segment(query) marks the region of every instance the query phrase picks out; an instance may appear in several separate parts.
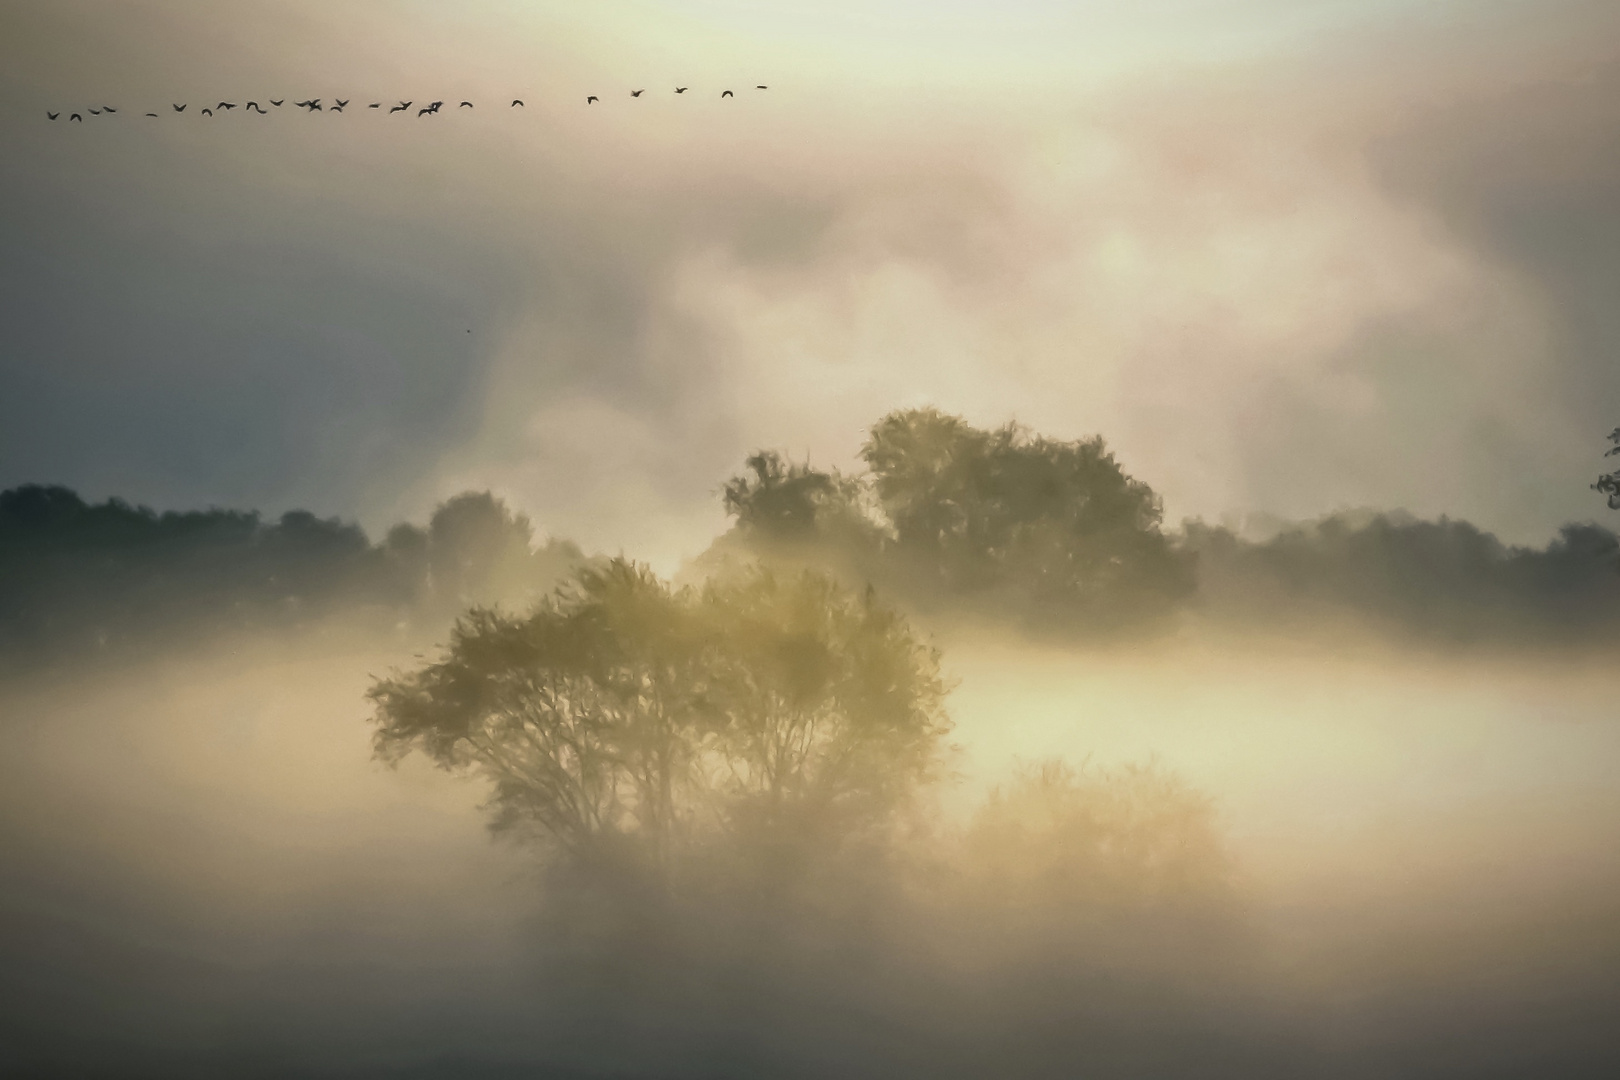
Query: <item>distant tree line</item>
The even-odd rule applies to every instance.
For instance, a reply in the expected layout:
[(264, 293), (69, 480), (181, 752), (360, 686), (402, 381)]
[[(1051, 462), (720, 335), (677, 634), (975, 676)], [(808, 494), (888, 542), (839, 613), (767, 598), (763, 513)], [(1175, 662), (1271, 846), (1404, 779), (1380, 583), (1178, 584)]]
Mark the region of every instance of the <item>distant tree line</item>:
[[(868, 586), (919, 618), (987, 621), (1040, 634), (1080, 639), (1158, 631), (1189, 614), (1221, 624), (1306, 631), (1344, 615), (1378, 630), (1446, 642), (1530, 640), (1565, 642), (1620, 632), (1620, 588), (1614, 531), (1594, 524), (1569, 524), (1544, 549), (1510, 546), (1465, 521), (1420, 521), (1403, 514), (1339, 513), (1259, 539), (1197, 521), (1166, 531), (1160, 499), (1149, 485), (1127, 474), (1100, 437), (1070, 441), (1049, 439), (1012, 424), (988, 430), (930, 408), (892, 412), (873, 426), (860, 454), (864, 470), (851, 476), (761, 449), (720, 491), (734, 527), (694, 562), (689, 577), (699, 580), (762, 564), (786, 571), (813, 567), (856, 589)], [(440, 635), (467, 607), (500, 603), (520, 609), (550, 591), (588, 557), (567, 540), (537, 541), (533, 523), (486, 492), (461, 494), (436, 509), (425, 527), (401, 523), (374, 544), (358, 526), (296, 510), (269, 521), (252, 512), (217, 510), (160, 513), (115, 499), (92, 505), (67, 488), (29, 485), (0, 493), (0, 659), (156, 644), (219, 629), (304, 626), (339, 613)], [(1593, 486), (1620, 502), (1613, 473)]]
[[(1305, 632), (1354, 620), (1369, 629), (1450, 643), (1526, 640), (1567, 643), (1620, 632), (1620, 583), (1615, 532), (1594, 524), (1570, 524), (1544, 549), (1510, 546), (1464, 520), (1421, 521), (1402, 513), (1334, 513), (1315, 522), (1289, 525), (1262, 540), (1192, 520), (1175, 533), (1163, 530), (1161, 501), (1148, 485), (1126, 474), (1099, 437), (1063, 443), (1012, 426), (984, 431), (934, 409), (896, 411), (874, 425), (860, 454), (866, 471), (850, 477), (761, 450), (722, 491), (735, 525), (699, 562), (709, 572), (750, 560), (820, 566), (854, 582), (871, 582), (925, 616), (986, 618), (1046, 634), (1084, 637), (1163, 628), (1170, 616), (1192, 613), (1219, 624)], [(1613, 474), (1594, 485), (1620, 502)]]
[(258, 513), (219, 509), (160, 513), (116, 499), (92, 505), (64, 487), (31, 485), (0, 492), (0, 654), (29, 655), (165, 643), (211, 631), (277, 626), (302, 626), (338, 613), (361, 613), (386, 622), (418, 621), (437, 629), (470, 604), (530, 598), (546, 592), (584, 556), (573, 544), (554, 540), (535, 547), (532, 523), (485, 492), (460, 495), (439, 507), (425, 528), (400, 524), (374, 545), (358, 526), (296, 510), (267, 523)]

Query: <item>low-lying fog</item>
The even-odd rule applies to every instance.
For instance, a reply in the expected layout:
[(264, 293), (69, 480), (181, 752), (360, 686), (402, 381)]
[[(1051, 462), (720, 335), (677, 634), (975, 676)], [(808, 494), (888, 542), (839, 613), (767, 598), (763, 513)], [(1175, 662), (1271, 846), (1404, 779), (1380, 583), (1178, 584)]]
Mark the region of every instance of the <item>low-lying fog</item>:
[[(569, 954), (541, 923), (543, 881), (531, 852), (487, 835), (479, 788), (410, 756), (395, 770), (372, 761), (366, 687), (419, 648), (332, 629), (299, 640), (225, 641), (142, 664), (32, 674), (0, 687), (6, 744), (0, 769), (0, 1041), (14, 1064), (162, 1073), (492, 1075), (536, 1066), (588, 1075), (781, 1075), (896, 1075), (1605, 1075), (1620, 1055), (1608, 1023), (1620, 1005), (1620, 727), (1612, 721), (1620, 682), (1607, 664), (1587, 662), (1194, 640), (1089, 653), (984, 639), (944, 642), (959, 778), (940, 799), (943, 820), (958, 823), (1020, 764), (1058, 756), (1097, 772), (1154, 759), (1212, 798), (1237, 871), (1236, 913), (1179, 944), (1169, 939), (1139, 954), (1173, 991), (1142, 990), (1128, 961), (1087, 984), (1033, 964), (1022, 983), (991, 974), (944, 914), (932, 936), (915, 928), (937, 909), (925, 895), (861, 946), (810, 943), (796, 962), (759, 947), (772, 1004), (750, 1004), (747, 980), (649, 986), (676, 955), (647, 930), (597, 997), (570, 991)], [(1031, 935), (1054, 923), (1049, 912), (1027, 915)], [(829, 993), (846, 976), (871, 995)]]

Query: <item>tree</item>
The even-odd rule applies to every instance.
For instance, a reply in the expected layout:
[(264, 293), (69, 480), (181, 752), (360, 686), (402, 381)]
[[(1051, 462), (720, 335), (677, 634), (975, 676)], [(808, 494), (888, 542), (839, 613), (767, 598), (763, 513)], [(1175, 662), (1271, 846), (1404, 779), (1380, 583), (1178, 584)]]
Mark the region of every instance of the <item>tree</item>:
[(661, 864), (679, 844), (833, 823), (844, 832), (871, 824), (933, 773), (947, 723), (937, 655), (917, 642), (903, 622), (868, 596), (858, 600), (814, 572), (782, 580), (761, 570), (704, 590), (672, 589), (644, 568), (619, 559), (577, 572), (572, 583), (522, 618), (476, 608), (460, 620), (442, 657), (414, 672), (393, 675), (372, 686), (378, 756), (390, 761), (419, 750), (444, 768), (481, 777), (492, 784), (493, 828), (539, 836), (578, 862), (642, 860)]
[(701, 607), (723, 646), (718, 652), (713, 694), (719, 721), (714, 728), (716, 759), (722, 767), (714, 782), (730, 826), (804, 835), (825, 827), (846, 835), (879, 820), (937, 773), (939, 744), (950, 728), (943, 705), (946, 687), (938, 671), (939, 653), (919, 643), (901, 617), (877, 602), (870, 587), (860, 598), (838, 587), (828, 576), (808, 571), (785, 576), (758, 569), (737, 580), (708, 587)]
[[(1610, 509), (1620, 509), (1620, 470), (1602, 475), (1591, 485), (1593, 489), (1605, 495)], [(1610, 433), (1608, 438), (1614, 445), (1605, 453), (1605, 457), (1620, 455), (1620, 427)]]
[(877, 499), (893, 530), (897, 552), (925, 570), (936, 586), (961, 594), (1009, 588), (1022, 604), (1095, 624), (1128, 622), (1164, 611), (1195, 588), (1190, 558), (1174, 550), (1160, 530), (1163, 504), (1148, 485), (1125, 474), (1100, 436), (1068, 443), (1030, 434), (1015, 424), (984, 431), (933, 408), (892, 412), (873, 427), (861, 455), (870, 469)]
[(752, 475), (735, 476), (723, 486), (722, 495), (726, 513), (737, 518), (739, 529), (749, 537), (773, 541), (806, 541), (816, 538), (834, 514), (852, 512), (860, 490), (859, 483), (833, 472), (818, 471), (809, 465), (788, 462), (776, 451), (760, 450), (744, 461)]

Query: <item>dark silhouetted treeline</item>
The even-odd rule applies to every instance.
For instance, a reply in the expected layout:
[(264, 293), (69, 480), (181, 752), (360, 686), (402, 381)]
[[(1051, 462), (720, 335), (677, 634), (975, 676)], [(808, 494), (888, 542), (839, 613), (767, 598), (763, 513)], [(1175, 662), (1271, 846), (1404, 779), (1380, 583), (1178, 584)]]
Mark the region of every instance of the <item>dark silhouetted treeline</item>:
[[(735, 526), (692, 564), (695, 578), (722, 575), (756, 565), (825, 570), (851, 586), (872, 588), (923, 620), (970, 621), (1078, 640), (1164, 632), (1190, 613), (1214, 625), (1293, 635), (1349, 628), (1444, 644), (1582, 642), (1620, 635), (1620, 579), (1615, 532), (1594, 524), (1569, 524), (1545, 548), (1512, 547), (1463, 520), (1420, 521), (1403, 514), (1339, 513), (1258, 539), (1197, 521), (1167, 532), (1158, 494), (1125, 472), (1099, 437), (1065, 443), (1011, 425), (986, 431), (932, 409), (893, 412), (873, 426), (861, 454), (866, 469), (853, 477), (757, 451), (721, 491)], [(400, 524), (375, 544), (357, 526), (295, 510), (269, 522), (256, 513), (227, 510), (159, 513), (115, 499), (91, 505), (66, 488), (27, 486), (0, 493), (0, 660), (144, 645), (221, 629), (302, 626), (337, 613), (437, 635), (472, 604), (526, 608), (586, 559), (575, 545), (555, 539), (537, 547), (533, 525), (487, 493), (458, 495), (436, 510), (426, 527)]]
[(467, 605), (541, 595), (583, 557), (574, 545), (555, 540), (535, 549), (531, 523), (487, 494), (463, 494), (440, 506), (425, 529), (402, 523), (375, 545), (358, 526), (296, 510), (268, 523), (256, 513), (222, 509), (160, 513), (116, 499), (92, 505), (62, 486), (25, 486), (0, 493), (0, 656), (36, 658), (53, 654), (147, 646), (224, 630), (298, 626), (339, 613), (360, 613), (387, 624), (442, 626)]
[(1563, 643), (1620, 634), (1620, 583), (1615, 532), (1593, 524), (1569, 524), (1543, 549), (1510, 546), (1465, 521), (1425, 522), (1404, 514), (1339, 513), (1258, 539), (1193, 520), (1177, 534), (1162, 530), (1160, 500), (1148, 485), (1125, 474), (1099, 438), (1061, 443), (1009, 425), (989, 432), (927, 409), (893, 413), (876, 423), (861, 454), (868, 471), (854, 477), (788, 462), (773, 451), (756, 452), (723, 490), (726, 507), (737, 523), (697, 564), (707, 572), (750, 560), (818, 565), (855, 582), (870, 582), (921, 614), (982, 619), (1064, 637), (1091, 637), (1167, 629), (1175, 616), (1194, 612), (1216, 624), (1292, 634), (1349, 627), (1450, 644), (1541, 641)]
[(1567, 644), (1620, 634), (1620, 579), (1615, 532), (1592, 524), (1566, 525), (1544, 549), (1509, 546), (1465, 520), (1422, 521), (1405, 514), (1337, 514), (1306, 524), (1292, 524), (1265, 540), (1246, 540), (1229, 529), (1194, 522), (1186, 524), (1181, 546), (1198, 558), (1201, 610), (1219, 622), (1290, 632), (1308, 631), (1354, 620), (1363, 628), (1390, 635), (1454, 644), (1501, 642)]

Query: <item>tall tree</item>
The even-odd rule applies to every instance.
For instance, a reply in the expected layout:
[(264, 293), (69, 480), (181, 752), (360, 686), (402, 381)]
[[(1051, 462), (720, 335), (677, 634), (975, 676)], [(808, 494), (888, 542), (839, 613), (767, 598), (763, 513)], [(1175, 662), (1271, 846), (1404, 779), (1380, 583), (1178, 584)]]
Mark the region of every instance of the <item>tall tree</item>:
[(1032, 435), (1014, 423), (986, 431), (932, 408), (893, 412), (874, 425), (863, 451), (882, 510), (893, 527), (897, 551), (924, 569), (938, 586), (958, 593), (1009, 588), (1031, 606), (1099, 622), (1128, 621), (1163, 610), (1190, 593), (1195, 585), (1190, 559), (1174, 550), (1161, 531), (1162, 502), (1147, 484), (1126, 475), (1100, 436), (1068, 442)]
[(940, 741), (948, 730), (937, 655), (916, 640), (902, 620), (868, 597), (855, 598), (814, 572), (783, 579), (758, 571), (701, 592), (673, 589), (642, 568), (621, 559), (577, 572), (572, 584), (521, 618), (477, 608), (461, 619), (441, 659), (373, 685), (377, 754), (390, 761), (419, 750), (445, 768), (489, 780), (495, 829), (529, 831), (579, 860), (664, 857), (683, 841), (786, 829), (852, 830), (873, 823), (936, 770)]

